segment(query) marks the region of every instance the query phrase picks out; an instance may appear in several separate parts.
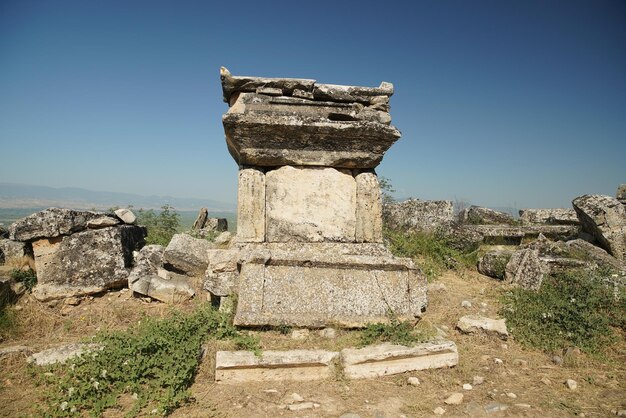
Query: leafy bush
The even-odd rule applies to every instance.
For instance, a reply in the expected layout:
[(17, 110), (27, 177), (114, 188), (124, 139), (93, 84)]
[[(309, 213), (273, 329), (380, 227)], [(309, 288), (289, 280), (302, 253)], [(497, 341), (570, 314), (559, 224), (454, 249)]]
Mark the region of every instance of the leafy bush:
[(551, 352), (573, 346), (589, 353), (597, 352), (615, 339), (614, 326), (626, 331), (626, 293), (623, 287), (617, 288), (607, 284), (606, 277), (594, 273), (580, 272), (562, 274), (545, 278), (539, 291), (535, 291), (517, 288), (503, 295), (503, 307), (501, 314), (506, 318), (508, 328), (518, 341), (528, 346)]
[(21, 282), (29, 293), (33, 288), (37, 283), (37, 277), (35, 271), (29, 268), (27, 269), (16, 269), (11, 270), (10, 274), (11, 278), (17, 282)]
[(98, 333), (93, 342), (103, 346), (70, 361), (70, 364), (51, 366), (44, 375), (49, 389), (47, 394), (48, 408), (44, 415), (65, 416), (87, 413), (93, 416), (101, 416), (106, 409), (116, 406), (119, 398), (125, 398), (132, 402), (132, 410), (128, 411), (128, 416), (137, 416), (145, 407), (167, 415), (190, 397), (189, 388), (199, 365), (201, 345), (207, 338), (233, 340), (239, 348), (258, 350), (258, 341), (247, 335), (241, 334), (232, 324), (229, 315), (215, 310), (207, 304), (199, 307), (191, 314), (174, 313), (162, 320), (147, 318), (126, 331)]
[(450, 269), (455, 269), (463, 266), (467, 267), (475, 265), (477, 261), (477, 250), (467, 251), (463, 251), (456, 249), (449, 243), (448, 238), (441, 234), (421, 232), (413, 233), (408, 233), (396, 230), (388, 229), (385, 232), (385, 239), (392, 253), (399, 257), (408, 257), (413, 259), (418, 263), (429, 279), (432, 279), (438, 276), (444, 271)]
[(180, 216), (171, 205), (164, 205), (158, 214), (152, 209), (148, 210), (140, 209), (137, 212), (137, 223), (146, 227), (148, 232), (146, 239), (146, 244), (157, 244), (167, 246), (171, 239), (178, 231), (180, 224)]

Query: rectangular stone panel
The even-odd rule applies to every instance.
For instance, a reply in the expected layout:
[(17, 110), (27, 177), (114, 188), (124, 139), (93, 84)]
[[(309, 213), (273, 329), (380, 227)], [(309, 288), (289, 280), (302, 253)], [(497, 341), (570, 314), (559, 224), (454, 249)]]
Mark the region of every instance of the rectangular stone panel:
[(382, 205), (380, 187), (376, 174), (372, 172), (365, 172), (355, 175), (356, 187), (356, 242), (382, 242)]
[(254, 381), (282, 381), (286, 380), (307, 381), (331, 378), (334, 373), (334, 364), (340, 353), (320, 350), (306, 350), (272, 351), (263, 351), (259, 357), (250, 351), (218, 351), (216, 357), (215, 378), (217, 382), (230, 383), (238, 383)]
[(266, 194), (265, 175), (261, 170), (253, 168), (244, 168), (239, 171), (238, 191), (237, 234), (237, 239), (241, 242), (261, 242), (265, 241), (265, 200)]
[(350, 379), (372, 378), (419, 370), (449, 367), (458, 365), (458, 354), (456, 345), (450, 341), (439, 341), (419, 344), (411, 347), (396, 345), (388, 343), (356, 349), (345, 349), (341, 351), (345, 376)]
[(350, 171), (324, 167), (299, 167), (285, 166), (266, 173), (266, 242), (320, 242), (324, 241), (339, 242), (354, 242), (356, 226), (356, 183)]
[[(273, 252), (257, 257), (253, 255), (243, 262), (239, 279), (239, 297), (234, 324), (244, 326), (283, 325), (321, 327), (329, 325), (348, 327), (362, 327), (372, 323), (389, 321), (388, 312), (392, 310), (398, 318), (406, 320), (420, 316), (426, 304), (426, 286), (424, 277), (418, 273), (410, 260), (388, 256), (350, 255), (321, 256), (313, 254), (299, 253), (295, 250), (292, 255)], [(358, 246), (359, 244), (343, 244), (347, 246)], [(324, 254), (324, 250), (319, 248), (319, 253)], [(322, 246), (328, 244), (308, 244)]]

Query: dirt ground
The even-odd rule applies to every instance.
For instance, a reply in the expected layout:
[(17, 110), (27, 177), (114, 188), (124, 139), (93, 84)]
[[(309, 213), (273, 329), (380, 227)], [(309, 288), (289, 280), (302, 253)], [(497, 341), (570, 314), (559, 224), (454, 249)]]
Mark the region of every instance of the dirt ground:
[[(500, 404), (505, 410), (493, 412), (487, 416), (562, 417), (569, 416), (606, 417), (626, 409), (626, 344), (623, 339), (605, 359), (601, 360), (574, 352), (565, 356), (563, 365), (554, 365), (551, 355), (522, 348), (513, 338), (504, 341), (492, 336), (460, 334), (454, 327), (461, 316), (473, 313), (496, 318), (502, 284), (473, 272), (448, 272), (433, 283), (429, 295), (429, 305), (423, 321), (440, 328), (457, 344), (460, 358), (458, 366), (448, 369), (414, 372), (377, 379), (352, 381), (339, 378), (308, 383), (270, 382), (231, 385), (214, 383), (214, 356), (219, 343), (210, 344), (192, 389), (193, 400), (173, 413), (173, 417), (338, 417), (349, 412), (364, 417), (412, 417), (435, 416), (434, 411), (438, 406), (446, 410), (444, 416), (486, 416), (484, 408)], [(85, 299), (76, 307), (42, 304), (25, 297), (17, 306), (23, 327), (22, 333), (0, 342), (0, 347), (24, 345), (35, 351), (64, 343), (75, 342), (104, 328), (124, 328), (140, 319), (142, 315), (164, 316), (170, 308), (162, 304), (132, 297), (127, 290), (108, 293), (100, 297)], [(42, 396), (25, 364), (26, 354), (20, 353), (0, 358), (0, 416), (32, 416)], [(324, 339), (313, 332), (305, 341), (297, 341), (277, 332), (261, 333), (263, 349), (304, 348), (335, 348), (355, 342), (355, 333), (340, 330), (335, 340)], [(309, 401), (320, 405), (315, 409), (292, 411), (285, 408), (292, 401), (294, 392)], [(445, 405), (444, 400), (454, 392), (464, 393), (461, 405)], [(472, 390), (462, 390), (463, 383), (473, 383), (475, 376), (484, 377), (484, 383), (473, 385)], [(565, 385), (566, 379), (574, 379), (579, 386), (575, 391)], [(412, 376), (419, 377), (420, 386), (409, 385), (406, 380)], [(473, 305), (467, 309), (460, 305), (465, 299)]]

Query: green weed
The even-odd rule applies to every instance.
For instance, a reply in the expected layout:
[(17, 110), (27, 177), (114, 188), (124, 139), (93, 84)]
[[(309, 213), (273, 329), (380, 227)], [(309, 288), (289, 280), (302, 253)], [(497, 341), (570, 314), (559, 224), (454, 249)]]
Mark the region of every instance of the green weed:
[(615, 327), (626, 331), (626, 293), (623, 288), (607, 285), (606, 278), (596, 273), (580, 271), (546, 277), (538, 291), (518, 288), (506, 293), (502, 298), (503, 306), (501, 313), (506, 319), (508, 328), (518, 341), (525, 345), (551, 352), (575, 346), (588, 353), (597, 353), (616, 340)]
[(158, 214), (152, 209), (148, 210), (140, 209), (137, 212), (137, 224), (147, 227), (148, 234), (146, 238), (146, 244), (155, 244), (167, 246), (173, 236), (178, 232), (180, 225), (180, 215), (176, 212), (174, 208), (169, 205), (164, 205)]
[(382, 342), (390, 342), (403, 345), (410, 345), (421, 342), (427, 341), (433, 337), (435, 333), (430, 330), (419, 330), (415, 328), (414, 323), (407, 321), (399, 321), (394, 315), (390, 315), (390, 319), (389, 323), (380, 323), (368, 324), (366, 328), (361, 331), (360, 345), (364, 346)]
[(250, 336), (241, 333), (233, 326), (228, 314), (222, 313), (205, 304), (200, 306), (191, 315), (174, 311), (166, 319), (147, 318), (125, 331), (99, 333), (92, 342), (102, 345), (102, 350), (94, 350), (64, 365), (53, 366), (44, 370), (47, 389), (47, 409), (41, 413), (50, 416), (84, 415), (101, 416), (108, 408), (121, 408), (117, 405), (120, 398), (130, 399), (132, 406), (126, 416), (136, 416), (146, 409), (166, 416), (190, 397), (189, 389), (199, 364), (202, 344), (206, 339), (233, 340), (239, 348), (259, 351), (259, 341)]
[(37, 283), (37, 277), (35, 271), (29, 268), (25, 270), (16, 268), (11, 270), (10, 274), (11, 278), (17, 282), (21, 282), (24, 286), (28, 292), (31, 292), (33, 288)]

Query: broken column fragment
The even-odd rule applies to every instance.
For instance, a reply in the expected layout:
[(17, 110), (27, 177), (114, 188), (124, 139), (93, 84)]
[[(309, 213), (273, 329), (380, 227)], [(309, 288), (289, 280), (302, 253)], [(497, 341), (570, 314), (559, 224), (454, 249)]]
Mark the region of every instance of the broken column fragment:
[(230, 248), (213, 253), (206, 274), (205, 288), (215, 297), (228, 296), (228, 292), (238, 292), (238, 303), (234, 323), (242, 326), (291, 325), (315, 327), (337, 324), (349, 327), (361, 327), (373, 322), (388, 321), (390, 312), (398, 318), (413, 319), (420, 316), (426, 305), (425, 279), (410, 259), (395, 258), (382, 244), (382, 207), (379, 182), (374, 169), (381, 161), (385, 152), (401, 135), (391, 124), (388, 99), (393, 93), (393, 84), (384, 82), (378, 87), (342, 86), (318, 83), (308, 79), (290, 79), (233, 76), (223, 67), (221, 76), (224, 99), (230, 107), (223, 120), (228, 150), (240, 168), (239, 177), (237, 236)]

